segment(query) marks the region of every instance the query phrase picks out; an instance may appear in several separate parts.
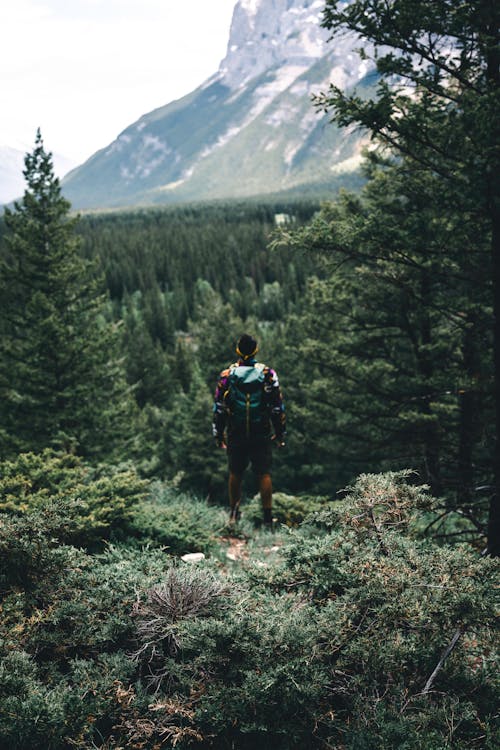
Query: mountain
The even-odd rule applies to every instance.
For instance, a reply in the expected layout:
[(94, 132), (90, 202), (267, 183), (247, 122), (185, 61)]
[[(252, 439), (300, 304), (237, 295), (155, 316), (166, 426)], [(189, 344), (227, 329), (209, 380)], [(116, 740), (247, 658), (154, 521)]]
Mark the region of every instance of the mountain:
[(0, 146), (0, 205), (9, 202), (22, 194), (24, 189), (24, 180), (22, 172), (24, 155), (22, 151), (8, 146)]
[(326, 194), (352, 180), (359, 162), (360, 135), (340, 130), (329, 123), (328, 116), (317, 112), (311, 102), (311, 95), (327, 89), (329, 82), (361, 89), (373, 86), (374, 74), (355, 52), (356, 42), (351, 36), (327, 44), (328, 33), (320, 27), (324, 0), (238, 0), (234, 10), (227, 53), (217, 73), (190, 94), (145, 115), (121, 133), (114, 142), (94, 155), (64, 180), (64, 192), (76, 208), (97, 208), (155, 204), (200, 200), (311, 192)]
[[(13, 201), (24, 193), (25, 185), (23, 174), (25, 151), (8, 146), (0, 146), (0, 205), (6, 204)], [(55, 171), (57, 175), (61, 177), (69, 171), (75, 166), (75, 162), (66, 158), (66, 157), (55, 154), (53, 158)], [(32, 150), (27, 147), (26, 151)]]

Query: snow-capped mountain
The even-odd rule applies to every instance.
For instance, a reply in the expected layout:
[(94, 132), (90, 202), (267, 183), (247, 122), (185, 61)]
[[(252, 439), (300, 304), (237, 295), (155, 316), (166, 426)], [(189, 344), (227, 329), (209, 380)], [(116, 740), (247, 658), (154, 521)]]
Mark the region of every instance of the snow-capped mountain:
[(350, 37), (327, 43), (328, 33), (320, 26), (324, 0), (238, 0), (234, 10), (227, 53), (216, 73), (195, 91), (148, 114), (122, 132), (115, 141), (70, 174), (63, 183), (65, 193), (76, 208), (124, 206), (295, 192), (327, 192), (350, 180), (359, 161), (360, 135), (348, 134), (329, 124), (327, 116), (316, 111), (311, 102), (311, 94), (326, 90), (330, 81), (347, 88), (355, 85), (361, 89), (373, 85), (374, 74), (355, 52), (356, 42)]

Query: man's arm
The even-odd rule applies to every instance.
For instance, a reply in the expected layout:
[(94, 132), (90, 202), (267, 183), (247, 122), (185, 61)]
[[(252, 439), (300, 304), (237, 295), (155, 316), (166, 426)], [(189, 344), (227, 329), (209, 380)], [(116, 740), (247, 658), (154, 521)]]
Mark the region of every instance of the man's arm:
[(212, 428), (213, 436), (220, 447), (225, 445), (224, 435), (227, 419), (227, 413), (224, 401), (224, 395), (227, 389), (227, 385), (229, 370), (224, 370), (220, 375), (216, 386), (214, 398)]
[(284, 403), (277, 374), (275, 370), (269, 369), (269, 383), (270, 387), (269, 394), (270, 412), (271, 420), (274, 431), (274, 439), (279, 443), (284, 443), (284, 439), (286, 434), (286, 416)]

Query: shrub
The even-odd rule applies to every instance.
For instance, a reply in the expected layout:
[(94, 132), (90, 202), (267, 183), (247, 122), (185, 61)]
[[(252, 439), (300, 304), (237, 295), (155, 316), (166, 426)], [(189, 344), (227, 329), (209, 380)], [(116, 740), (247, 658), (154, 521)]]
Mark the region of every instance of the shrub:
[[(112, 546), (98, 555), (59, 544), (56, 515), (42, 523), (35, 549), (43, 551), (45, 538), (50, 563), (38, 571), (34, 553), (29, 587), (19, 578), (3, 577), (0, 592), (0, 746), (59, 749), (98, 747), (102, 750), (209, 747), (245, 750), (256, 747), (283, 750), (331, 748), (346, 750), (436, 750), (441, 748), (494, 750), (500, 740), (495, 724), (500, 673), (494, 647), (498, 561), (481, 557), (464, 545), (445, 547), (412, 536), (415, 517), (429, 502), (424, 489), (408, 485), (404, 474), (361, 477), (341, 503), (329, 504), (297, 528), (289, 530), (280, 556), (270, 565), (249, 561), (227, 570), (215, 560), (185, 568), (159, 549)], [(27, 550), (34, 527), (13, 526), (16, 538)], [(35, 510), (12, 518), (18, 525), (35, 519)], [(442, 656), (453, 639), (454, 647), (443, 663)]]
[(164, 485), (158, 484), (153, 486), (150, 498), (142, 501), (136, 506), (126, 527), (126, 534), (135, 538), (142, 544), (148, 542), (165, 547), (172, 554), (201, 551), (206, 553), (215, 547), (227, 524), (227, 514), (222, 509), (211, 506), (206, 502), (186, 493), (181, 493)]
[(65, 550), (61, 545), (64, 541), (74, 535), (78, 524), (76, 517), (78, 510), (78, 504), (58, 500), (47, 500), (42, 507), (18, 515), (0, 514), (0, 591), (6, 586), (18, 584), (27, 588), (39, 585), (44, 581), (55, 576), (61, 576), (66, 562)]
[(123, 470), (109, 466), (94, 468), (87, 465), (78, 457), (47, 450), (40, 454), (29, 453), (21, 454), (13, 461), (5, 461), (0, 464), (0, 513), (21, 515), (34, 511), (43, 511), (44, 506), (64, 503), (72, 520), (71, 527), (67, 526), (63, 535), (64, 523), (60, 526), (59, 540), (92, 548), (109, 538), (112, 530), (116, 531), (126, 526), (132, 516), (134, 506), (145, 496), (148, 484), (137, 476), (133, 470)]
[(165, 657), (174, 657), (182, 646), (179, 623), (185, 619), (204, 617), (214, 613), (215, 608), (222, 609), (227, 608), (227, 599), (230, 590), (228, 584), (203, 569), (174, 567), (170, 569), (162, 582), (147, 591), (146, 600), (136, 602), (134, 613), (137, 620), (136, 627), (139, 645), (133, 655), (133, 660), (147, 670), (148, 682), (158, 689), (170, 673), (165, 668)]
[[(141, 719), (147, 722), (153, 734), (142, 738), (148, 748), (159, 742), (161, 726), (183, 726), (190, 733), (175, 735), (178, 747), (186, 747), (196, 740), (215, 747), (314, 748), (420, 748), (424, 750), (478, 746), (492, 749), (498, 741), (492, 720), (498, 696), (498, 673), (491, 647), (495, 617), (494, 582), (498, 561), (484, 559), (465, 546), (446, 548), (411, 537), (413, 517), (430, 503), (425, 489), (408, 484), (405, 472), (380, 476), (363, 475), (342, 501), (313, 514), (301, 528), (291, 531), (282, 558), (273, 568), (249, 564), (235, 575), (239, 589), (225, 607), (215, 607), (198, 617), (179, 618), (175, 626), (175, 639), (183, 648), (163, 650), (154, 670), (162, 671), (154, 721), (149, 707), (134, 717), (127, 711), (113, 735), (112, 748), (121, 746), (140, 734)], [(455, 633), (457, 645), (437, 673), (429, 690), (423, 689)]]
[[(73, 547), (58, 545), (52, 536), (43, 536), (45, 529), (39, 528), (38, 549), (46, 549), (50, 566), (39, 557), (41, 568), (34, 567), (25, 587), (25, 576), (16, 576), (15, 581), (4, 575), (0, 589), (0, 746), (6, 748), (61, 749), (73, 746), (88, 748), (100, 737), (110, 733), (112, 726), (119, 718), (119, 706), (116, 702), (116, 684), (130, 684), (134, 676), (134, 666), (126, 653), (132, 649), (135, 631), (132, 613), (136, 589), (146, 590), (160, 582), (172, 563), (160, 550), (138, 551), (111, 547), (102, 555), (90, 555)], [(11, 521), (24, 524), (21, 529), (15, 526), (19, 543), (29, 550), (29, 538), (33, 529), (25, 524), (38, 514), (28, 513)], [(54, 525), (49, 534), (57, 530)]]
[[(279, 492), (273, 493), (273, 517), (276, 518), (278, 523), (291, 527), (295, 527), (301, 524), (309, 514), (321, 510), (331, 502), (328, 497), (307, 495), (295, 496)], [(242, 510), (245, 518), (250, 520), (257, 525), (262, 522), (262, 513), (260, 495), (255, 495), (249, 502), (242, 505)]]

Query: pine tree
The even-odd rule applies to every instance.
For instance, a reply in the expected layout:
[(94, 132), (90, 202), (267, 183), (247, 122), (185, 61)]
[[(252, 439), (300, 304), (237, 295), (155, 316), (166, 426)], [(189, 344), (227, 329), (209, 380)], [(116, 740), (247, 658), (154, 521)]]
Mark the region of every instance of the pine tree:
[(23, 198), (5, 211), (6, 249), (0, 260), (0, 330), (3, 353), (0, 365), (0, 412), (2, 427), (0, 438), (2, 452), (8, 455), (20, 450), (39, 450), (49, 446), (76, 449), (83, 454), (102, 458), (110, 454), (123, 440), (124, 417), (129, 415), (130, 401), (124, 376), (117, 355), (119, 343), (116, 330), (106, 323), (96, 270), (79, 255), (75, 227), (78, 219), (70, 216), (70, 203), (63, 197), (59, 181), (54, 173), (51, 154), (45, 151), (42, 136), (38, 130), (33, 152), (26, 155), (24, 174), (27, 184)]
[(188, 393), (178, 392), (172, 408), (168, 415), (163, 448), (160, 452), (164, 465), (171, 475), (177, 475), (180, 488), (196, 492), (212, 500), (225, 501), (225, 455), (215, 447), (211, 427), (213, 396), (211, 391), (204, 381), (202, 371), (195, 361)]
[(314, 475), (338, 486), (350, 482), (359, 470), (410, 467), (417, 469), (436, 495), (445, 495), (450, 506), (459, 503), (464, 510), (474, 504), (474, 515), (483, 527), (484, 513), (472, 488), (484, 485), (491, 476), (492, 457), (484, 438), (493, 428), (489, 398), (490, 366), (488, 358), (490, 318), (485, 280), (488, 252), (487, 242), (463, 213), (448, 204), (449, 197), (439, 176), (410, 169), (404, 159), (382, 169), (371, 169), (368, 185), (359, 196), (345, 195), (337, 204), (324, 207), (309, 227), (286, 236), (319, 260), (322, 277), (311, 283), (301, 317), (287, 328), (286, 339), (298, 340), (299, 356), (296, 366), (284, 364), (283, 371), (297, 372), (291, 387), (291, 403), (300, 403), (300, 383), (306, 383), (300, 422), (320, 468)]
[(491, 0), (474, 0), (458, 3), (447, 0), (355, 0), (348, 4), (327, 0), (323, 25), (334, 33), (353, 32), (367, 45), (362, 54), (374, 57), (380, 79), (375, 97), (367, 98), (332, 86), (327, 94), (319, 98), (319, 103), (332, 112), (334, 120), (342, 126), (362, 125), (379, 144), (406, 157), (407, 163), (443, 178), (443, 190), (452, 196), (455, 207), (470, 221), (475, 222), (480, 243), (489, 243), (489, 282), (487, 286), (493, 314), (491, 358), (493, 374), (492, 396), (496, 421), (495, 450), (492, 466), (495, 476), (495, 490), (490, 507), (488, 547), (491, 554), (500, 555), (500, 149), (500, 6)]

